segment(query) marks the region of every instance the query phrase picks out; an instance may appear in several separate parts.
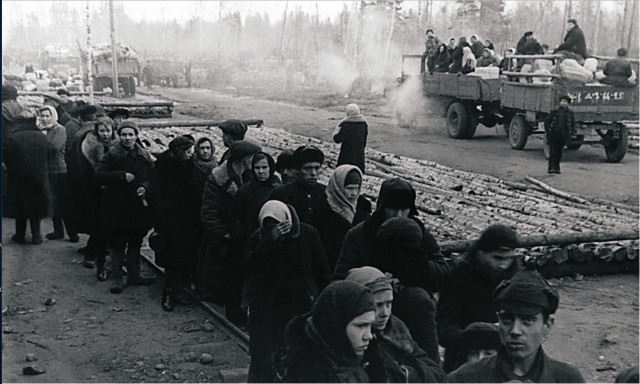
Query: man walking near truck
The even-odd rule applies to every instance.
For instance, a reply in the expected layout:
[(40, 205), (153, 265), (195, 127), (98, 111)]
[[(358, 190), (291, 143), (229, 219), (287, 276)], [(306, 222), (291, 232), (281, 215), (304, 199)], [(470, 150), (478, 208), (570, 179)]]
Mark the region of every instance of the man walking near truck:
[(569, 142), (575, 129), (575, 119), (574, 112), (568, 107), (572, 97), (564, 95), (559, 98), (560, 106), (550, 112), (544, 123), (549, 149), (548, 174), (560, 174), (560, 163), (562, 156), (564, 146)]

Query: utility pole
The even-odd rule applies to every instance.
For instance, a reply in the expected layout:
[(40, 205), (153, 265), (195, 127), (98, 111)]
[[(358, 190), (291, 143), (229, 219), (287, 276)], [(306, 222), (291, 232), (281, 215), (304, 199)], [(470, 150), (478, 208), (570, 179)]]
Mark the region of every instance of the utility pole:
[(119, 88), (118, 80), (117, 55), (116, 43), (115, 28), (114, 19), (113, 0), (109, 0), (110, 26), (111, 52), (112, 50), (112, 94), (114, 98), (118, 98)]
[(87, 38), (87, 70), (88, 82), (89, 100), (89, 104), (94, 105), (93, 81), (92, 72), (92, 52), (91, 37), (90, 18), (90, 14), (89, 1), (87, 1), (86, 8), (86, 16)]

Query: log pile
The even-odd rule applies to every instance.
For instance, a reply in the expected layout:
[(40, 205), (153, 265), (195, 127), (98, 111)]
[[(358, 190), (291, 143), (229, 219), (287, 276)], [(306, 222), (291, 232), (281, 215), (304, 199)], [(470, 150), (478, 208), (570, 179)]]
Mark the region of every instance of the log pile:
[[(425, 225), (441, 243), (476, 239), (485, 228), (494, 223), (502, 223), (517, 229), (520, 236), (553, 235), (582, 234), (587, 237), (578, 241), (584, 244), (565, 243), (561, 246), (524, 247), (521, 252), (530, 258), (534, 258), (541, 267), (554, 269), (561, 264), (582, 264), (597, 269), (594, 265), (622, 262), (637, 266), (638, 243), (637, 239), (638, 227), (638, 207), (608, 201), (565, 194), (551, 194), (539, 185), (510, 182), (488, 175), (471, 173), (450, 168), (431, 161), (409, 158), (366, 148), (366, 173), (364, 177), (362, 193), (375, 203), (382, 179), (400, 177), (411, 182), (417, 193), (417, 205)], [(264, 151), (274, 156), (287, 147), (294, 149), (301, 145), (314, 145), (325, 153), (325, 166), (320, 181), (326, 183), (331, 172), (335, 167), (339, 149), (338, 145), (313, 138), (292, 134), (282, 130), (263, 126), (259, 128), (250, 128), (247, 134), (262, 142)], [(203, 127), (170, 127), (142, 130), (141, 137), (152, 153), (157, 153), (167, 148), (168, 142), (174, 137), (188, 133), (197, 137), (204, 135), (211, 137), (217, 149), (222, 149), (221, 133), (218, 129)], [(628, 234), (618, 240), (602, 243), (602, 239), (589, 240), (591, 234)]]
[(638, 121), (633, 122), (623, 122), (627, 128), (629, 133), (629, 148), (637, 151), (640, 147), (640, 125)]

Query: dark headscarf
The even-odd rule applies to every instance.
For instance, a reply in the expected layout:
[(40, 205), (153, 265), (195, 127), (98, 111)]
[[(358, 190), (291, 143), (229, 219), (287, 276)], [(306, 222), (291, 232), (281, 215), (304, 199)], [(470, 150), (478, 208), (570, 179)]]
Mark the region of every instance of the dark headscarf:
[(269, 178), (266, 182), (270, 180), (274, 175), (276, 170), (275, 162), (272, 156), (264, 152), (258, 152), (253, 156), (251, 166), (252, 172), (252, 176), (253, 174), (255, 178), (255, 174), (253, 173), (253, 169), (257, 162), (262, 161), (260, 160), (266, 159), (269, 167)]
[(355, 353), (346, 334), (346, 327), (353, 319), (369, 311), (375, 311), (374, 298), (369, 289), (357, 283), (349, 281), (337, 281), (326, 287), (318, 297), (311, 313), (311, 317), (307, 320), (306, 331), (313, 339), (320, 339), (323, 345), (331, 349), (333, 355), (348, 364), (358, 363), (359, 359)]

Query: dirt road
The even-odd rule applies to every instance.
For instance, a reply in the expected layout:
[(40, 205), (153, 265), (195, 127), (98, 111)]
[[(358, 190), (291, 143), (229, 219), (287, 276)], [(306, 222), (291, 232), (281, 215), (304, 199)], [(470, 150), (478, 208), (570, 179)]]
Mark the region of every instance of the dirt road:
[[(517, 151), (511, 149), (505, 136), (495, 128), (480, 127), (472, 140), (454, 140), (448, 137), (444, 118), (423, 116), (418, 127), (407, 129), (398, 127), (394, 121), (392, 106), (386, 105), (373, 110), (361, 109), (370, 124), (368, 146), (383, 151), (436, 162), (451, 167), (472, 172), (489, 174), (506, 180), (524, 182), (524, 176), (532, 176), (552, 186), (568, 192), (638, 205), (639, 193), (639, 156), (630, 152), (620, 164), (605, 163), (604, 147), (584, 145), (579, 151), (565, 151), (561, 175), (547, 175), (547, 164), (543, 155), (541, 135), (531, 136), (525, 150)], [(156, 87), (150, 92), (159, 94), (178, 103), (173, 114), (185, 114), (203, 118), (238, 119), (261, 118), (268, 127), (284, 129), (291, 132), (330, 141), (333, 128), (344, 115), (342, 106), (325, 109), (241, 96), (237, 97), (201, 89), (177, 89)], [(344, 104), (352, 102), (345, 98)]]

